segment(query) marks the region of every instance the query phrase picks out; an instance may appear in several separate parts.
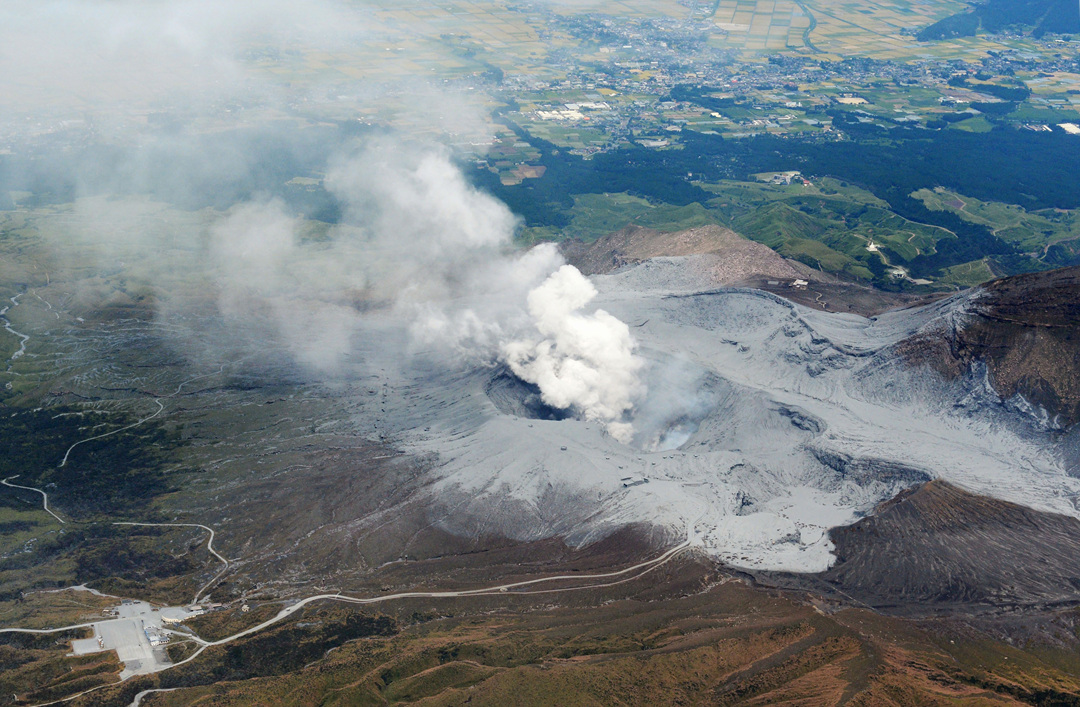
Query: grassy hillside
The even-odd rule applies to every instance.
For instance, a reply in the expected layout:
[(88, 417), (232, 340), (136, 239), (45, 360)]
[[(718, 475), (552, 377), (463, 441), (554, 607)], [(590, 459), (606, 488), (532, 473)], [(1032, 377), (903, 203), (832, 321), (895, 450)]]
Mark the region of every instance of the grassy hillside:
[[(234, 645), (209, 651), (199, 660), (155, 677), (137, 679), (123, 688), (123, 699), (150, 686), (182, 688), (153, 696), (153, 706), (289, 704), (306, 705), (488, 705), (825, 704), (992, 705), (1017, 703), (1066, 704), (1080, 696), (1080, 668), (1067, 652), (1034, 641), (1019, 649), (958, 622), (941, 620), (925, 623), (889, 618), (860, 609), (831, 610), (757, 589), (701, 563), (686, 563), (620, 589), (550, 595), (477, 598), (441, 604), (419, 601), (396, 607), (392, 619), (360, 621), (355, 610), (327, 605), (308, 609), (293, 622), (319, 628), (305, 640), (306, 665), (294, 666), (277, 661), (274, 646), (296, 638), (291, 623)], [(121, 703), (120, 690), (113, 687), (72, 703), (81, 706)], [(366, 627), (367, 635), (341, 642), (343, 626)], [(334, 650), (319, 655), (318, 640)]]

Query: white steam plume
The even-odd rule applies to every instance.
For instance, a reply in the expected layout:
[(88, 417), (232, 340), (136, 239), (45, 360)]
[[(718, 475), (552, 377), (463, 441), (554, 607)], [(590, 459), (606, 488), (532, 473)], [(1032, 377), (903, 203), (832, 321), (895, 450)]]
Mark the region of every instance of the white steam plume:
[(278, 336), (299, 363), (318, 372), (333, 372), (351, 349), (351, 338), (359, 326), (359, 316), (347, 297), (364, 286), (364, 277), (351, 268), (333, 268), (343, 257), (343, 243), (332, 243), (320, 250), (304, 249), (298, 237), (299, 222), (287, 214), (279, 201), (266, 203), (248, 203), (235, 208), (211, 229), (211, 272), (217, 285), (219, 310), (227, 320), (238, 323), (269, 319), (276, 327)]
[(278, 202), (239, 205), (210, 229), (210, 255), (221, 313), (237, 323), (269, 320), (296, 360), (319, 373), (335, 373), (361, 328), (362, 312), (354, 306), (349, 293), (369, 303), (394, 308), (395, 316), (409, 320), (414, 341), (426, 348), (484, 365), (504, 361), (516, 375), (538, 386), (547, 405), (576, 411), (603, 424), (620, 441), (630, 442), (634, 432), (625, 419), (644, 389), (639, 376), (643, 367), (627, 325), (601, 309), (591, 314), (582, 311), (597, 294), (592, 284), (548, 243), (524, 252), (513, 249), (512, 236), (517, 221), (504, 204), (470, 186), (444, 151), (411, 149), (398, 144), (377, 144), (339, 163), (328, 173), (327, 185), (346, 206), (348, 224), (331, 229), (326, 239), (314, 244), (298, 237), (300, 222), (287, 214)]
[(634, 342), (626, 324), (602, 309), (586, 315), (580, 311), (597, 295), (596, 287), (573, 266), (564, 264), (542, 284), (528, 294), (528, 310), (535, 321), (535, 327), (541, 338), (512, 341), (503, 345), (503, 358), (516, 375), (539, 386), (544, 403), (559, 408), (576, 408), (587, 418), (603, 422), (613, 437), (628, 443), (633, 437), (633, 427), (621, 419), (633, 408), (634, 400), (643, 392), (639, 376), (644, 363), (634, 352)]
[[(141, 274), (154, 291), (161, 317), (180, 316), (190, 304), (212, 295), (224, 320), (254, 337), (270, 334), (299, 362), (321, 375), (340, 375), (362, 328), (363, 308), (393, 308), (410, 322), (417, 341), (485, 364), (500, 360), (510, 343), (550, 336), (551, 349), (520, 369), (531, 371), (550, 405), (574, 408), (617, 429), (635, 391), (634, 368), (624, 360), (632, 345), (625, 327), (605, 313), (588, 316), (555, 303), (541, 304), (550, 286), (531, 291), (564, 263), (554, 247), (544, 246), (523, 254), (512, 245), (518, 220), (503, 203), (471, 186), (444, 149), (411, 147), (389, 139), (329, 161), (323, 185), (344, 208), (342, 224), (316, 228), (292, 216), (283, 203), (264, 197), (198, 218), (198, 238), (171, 241), (151, 223), (155, 207), (144, 203), (145, 218), (132, 219), (131, 201), (83, 200), (73, 211), (88, 227), (74, 229), (89, 243), (100, 243), (102, 264), (142, 256)], [(11, 0), (0, 14), (0, 89), (14, 99), (0, 106), (0, 131), (47, 116), (61, 123), (74, 116), (97, 130), (110, 125), (137, 144), (131, 155), (81, 174), (78, 163), (70, 169), (78, 186), (116, 184), (115, 192), (144, 193), (201, 206), (215, 185), (242, 185), (238, 197), (275, 186), (257, 179), (259, 142), (204, 141), (204, 132), (136, 131), (148, 112), (181, 108), (181, 114), (203, 115), (214, 128), (240, 124), (224, 105), (273, 107), (298, 98), (298, 88), (282, 85), (247, 56), (265, 50), (343, 49), (378, 30), (364, 11), (342, 0), (317, 0), (302, 6), (282, 0), (243, 0), (224, 4), (201, 0), (41, 0)], [(463, 115), (457, 104), (422, 96), (404, 102), (417, 105), (437, 103), (437, 115)], [(295, 159), (302, 164), (321, 147), (297, 140)], [(574, 334), (588, 320), (593, 330)], [(540, 375), (540, 368), (550, 362), (551, 374)], [(358, 85), (351, 94), (375, 89)], [(464, 123), (483, 122), (465, 114)], [(579, 287), (591, 288), (578, 273)]]
[(634, 354), (634, 342), (626, 325), (602, 309), (590, 315), (580, 311), (597, 295), (594, 287), (574, 266), (566, 265), (554, 245), (541, 245), (525, 253), (513, 250), (512, 237), (517, 220), (502, 203), (470, 186), (444, 153), (428, 151), (413, 155), (399, 145), (382, 145), (367, 149), (359, 158), (338, 166), (327, 178), (333, 191), (350, 206), (354, 221), (370, 224), (370, 280), (383, 296), (391, 297), (413, 317), (412, 333), (421, 343), (473, 359), (505, 362), (516, 375), (539, 386), (544, 401), (553, 407), (576, 410), (587, 418), (603, 422), (612, 435), (629, 443), (633, 428), (623, 420), (643, 390), (639, 377), (644, 362)]
[[(623, 421), (640, 390), (638, 361), (627, 327), (609, 314), (582, 312), (596, 291), (547, 244), (522, 253), (512, 243), (518, 220), (503, 203), (471, 186), (444, 149), (410, 146), (388, 139), (328, 162), (323, 150), (343, 150), (344, 137), (322, 138), (322, 128), (300, 130), (277, 111), (311, 99), (313, 110), (368, 116), (396, 103), (426, 135), (432, 123), (459, 134), (491, 135), (485, 117), (466, 109), (473, 101), (432, 88), (428, 78), (394, 79), (391, 86), (319, 75), (295, 82), (281, 80), (276, 68), (297, 69), (307, 52), (344, 52), (346, 62), (375, 37), (398, 35), (365, 8), (347, 0), (234, 0), (10, 0), (0, 4), (0, 111), (0, 143), (57, 132), (61, 140), (92, 139), (121, 148), (36, 166), (78, 196), (67, 231), (56, 233), (58, 259), (97, 258), (102, 268), (122, 261), (130, 277), (154, 295), (160, 318), (177, 323), (191, 307), (209, 304), (254, 343), (268, 336), (308, 368), (328, 377), (341, 374), (363, 328), (363, 311), (376, 309), (409, 323), (416, 342), (488, 365), (502, 360), (539, 386), (547, 402), (604, 422), (621, 439), (631, 434)], [(326, 171), (323, 185), (345, 213), (340, 225), (315, 224), (297, 219), (284, 203), (259, 194), (278, 194), (278, 175), (263, 162), (264, 139), (276, 146), (283, 162), (308, 175)], [(206, 209), (179, 218), (152, 200), (95, 198), (101, 194), (152, 194), (152, 199)], [(182, 234), (158, 226), (158, 215), (185, 223)], [(176, 119), (166, 130), (147, 117), (159, 114)], [(71, 250), (63, 240), (74, 234), (80, 248)], [(96, 280), (88, 294), (109, 290)]]
[[(422, 302), (457, 297), (483, 290), (483, 282), (474, 281), (485, 264), (502, 261), (509, 248), (517, 219), (501, 201), (471, 186), (443, 149), (412, 147), (393, 140), (375, 140), (358, 153), (336, 161), (327, 174), (325, 187), (345, 205), (345, 219), (351, 226), (362, 229), (363, 262), (353, 263), (367, 274), (375, 296), (389, 299)], [(333, 234), (336, 239), (355, 237), (346, 227)]]

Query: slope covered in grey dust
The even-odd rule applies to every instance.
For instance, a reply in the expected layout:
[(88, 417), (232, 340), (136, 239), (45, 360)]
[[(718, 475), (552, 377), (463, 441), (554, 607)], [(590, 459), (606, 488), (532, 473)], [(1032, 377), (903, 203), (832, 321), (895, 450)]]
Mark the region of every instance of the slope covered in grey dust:
[[(585, 544), (629, 523), (657, 524), (680, 538), (693, 523), (707, 551), (735, 565), (762, 569), (821, 571), (833, 561), (828, 528), (851, 523), (903, 489), (932, 478), (943, 478), (970, 490), (1044, 510), (1076, 516), (1080, 481), (1066, 474), (1055, 441), (1016, 406), (1003, 404), (979, 374), (948, 383), (929, 370), (908, 368), (891, 349), (896, 341), (964, 315), (965, 294), (918, 309), (895, 311), (873, 318), (816, 312), (763, 292), (743, 289), (696, 291), (673, 275), (681, 259), (671, 258), (592, 278), (602, 294), (592, 303), (628, 323), (647, 365), (648, 392), (632, 413), (635, 437), (631, 445), (615, 441), (598, 423), (546, 414), (528, 386), (507, 385), (505, 369), (462, 366), (450, 371), (419, 353), (406, 365), (388, 361), (380, 372), (386, 402), (377, 420), (362, 421), (400, 440), (409, 451), (436, 459), (429, 493), (434, 523), (459, 534), (495, 533), (524, 540), (556, 535)], [(395, 325), (368, 320), (369, 357), (378, 356), (378, 341), (394, 334)]]

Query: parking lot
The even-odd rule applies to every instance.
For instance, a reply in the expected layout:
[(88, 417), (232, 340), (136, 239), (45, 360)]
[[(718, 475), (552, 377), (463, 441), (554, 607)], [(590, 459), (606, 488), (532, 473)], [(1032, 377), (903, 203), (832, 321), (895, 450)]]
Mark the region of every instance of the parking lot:
[(120, 674), (121, 680), (134, 675), (154, 672), (170, 663), (164, 645), (152, 646), (145, 629), (151, 629), (151, 633), (162, 627), (161, 612), (145, 602), (126, 601), (114, 609), (118, 618), (94, 623), (94, 637), (73, 641), (72, 645), (74, 654), (81, 655), (114, 649), (125, 667)]

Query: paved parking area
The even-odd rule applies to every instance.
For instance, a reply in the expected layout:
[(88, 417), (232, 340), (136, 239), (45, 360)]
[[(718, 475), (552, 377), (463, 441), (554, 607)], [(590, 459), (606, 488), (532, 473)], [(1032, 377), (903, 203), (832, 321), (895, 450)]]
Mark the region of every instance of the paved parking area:
[(72, 642), (72, 647), (74, 655), (84, 655), (103, 651), (105, 649), (99, 645), (97, 638), (97, 633), (95, 629), (95, 637), (84, 639), (77, 639)]
[(115, 608), (117, 618), (94, 623), (94, 637), (73, 641), (72, 646), (74, 654), (81, 655), (114, 649), (125, 667), (120, 674), (121, 679), (140, 674), (154, 672), (170, 662), (163, 646), (153, 647), (146, 634), (146, 628), (160, 628), (162, 624), (160, 612), (145, 602), (126, 602)]

